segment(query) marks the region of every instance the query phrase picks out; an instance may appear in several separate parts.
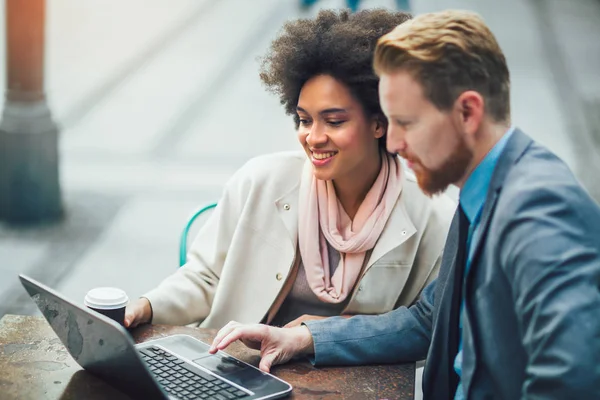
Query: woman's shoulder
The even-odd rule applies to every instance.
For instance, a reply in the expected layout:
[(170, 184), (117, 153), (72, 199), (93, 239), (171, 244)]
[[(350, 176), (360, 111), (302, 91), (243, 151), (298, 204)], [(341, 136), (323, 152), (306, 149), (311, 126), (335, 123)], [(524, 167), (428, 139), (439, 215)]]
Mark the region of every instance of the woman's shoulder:
[(261, 155), (250, 159), (242, 168), (242, 169), (256, 173), (267, 172), (272, 172), (275, 167), (295, 170), (302, 168), (306, 159), (305, 153), (301, 151), (286, 151), (284, 152), (279, 152)]
[(248, 160), (235, 174), (230, 183), (236, 184), (243, 182), (252, 186), (279, 186), (283, 184), (288, 185), (291, 183), (296, 184), (299, 182), (302, 170), (307, 156), (301, 151), (287, 151), (261, 155)]

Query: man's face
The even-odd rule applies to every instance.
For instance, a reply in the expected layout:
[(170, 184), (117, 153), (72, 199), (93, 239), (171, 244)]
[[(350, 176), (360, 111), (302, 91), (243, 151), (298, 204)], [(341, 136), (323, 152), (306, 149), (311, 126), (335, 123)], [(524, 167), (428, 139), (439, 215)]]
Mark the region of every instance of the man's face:
[(420, 187), (428, 196), (443, 192), (450, 184), (459, 182), (464, 176), (473, 157), (473, 153), (467, 145), (464, 134), (461, 130), (460, 118), (455, 110), (441, 111), (425, 98), (421, 85), (407, 71), (399, 71), (382, 75), (379, 84), (379, 92), (382, 109), (388, 119), (387, 150), (392, 153), (396, 153), (407, 160), (409, 167), (413, 169)]

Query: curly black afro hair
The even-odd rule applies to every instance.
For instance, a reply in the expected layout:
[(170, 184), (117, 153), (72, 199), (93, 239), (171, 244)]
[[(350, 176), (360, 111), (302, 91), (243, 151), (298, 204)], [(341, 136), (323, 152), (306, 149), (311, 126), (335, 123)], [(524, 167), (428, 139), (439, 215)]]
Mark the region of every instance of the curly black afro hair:
[(260, 77), (269, 91), (279, 96), (287, 114), (293, 115), (297, 128), (299, 123), (296, 108), (301, 88), (312, 77), (323, 74), (330, 75), (347, 86), (353, 95), (362, 105), (367, 115), (383, 118), (378, 96), (378, 79), (373, 70), (372, 64), (374, 50), (378, 39), (400, 24), (410, 19), (412, 15), (402, 12), (394, 12), (382, 9), (370, 9), (353, 14), (346, 10), (321, 10), (315, 19), (300, 19), (288, 22), (284, 25), (280, 34), (272, 43), (270, 49), (262, 60)]

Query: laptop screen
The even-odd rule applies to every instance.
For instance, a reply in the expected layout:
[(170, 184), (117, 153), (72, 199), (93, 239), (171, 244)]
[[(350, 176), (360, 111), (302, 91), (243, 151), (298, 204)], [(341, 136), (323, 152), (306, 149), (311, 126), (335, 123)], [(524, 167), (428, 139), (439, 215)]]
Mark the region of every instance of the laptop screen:
[(76, 362), (88, 371), (120, 389), (132, 397), (141, 399), (154, 398), (168, 398), (154, 380), (135, 349), (133, 340), (125, 329), (109, 318), (90, 309), (75, 304), (51, 289), (36, 281), (23, 275), (19, 275), (21, 282), (43, 315)]

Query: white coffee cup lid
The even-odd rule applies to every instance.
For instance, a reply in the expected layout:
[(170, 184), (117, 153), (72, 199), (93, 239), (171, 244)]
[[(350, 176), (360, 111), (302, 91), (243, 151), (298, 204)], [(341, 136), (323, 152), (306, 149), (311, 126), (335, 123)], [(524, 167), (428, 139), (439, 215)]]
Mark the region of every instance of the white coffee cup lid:
[(99, 287), (91, 290), (85, 295), (84, 303), (86, 306), (104, 310), (120, 308), (126, 306), (129, 301), (127, 294), (123, 290), (112, 287)]

